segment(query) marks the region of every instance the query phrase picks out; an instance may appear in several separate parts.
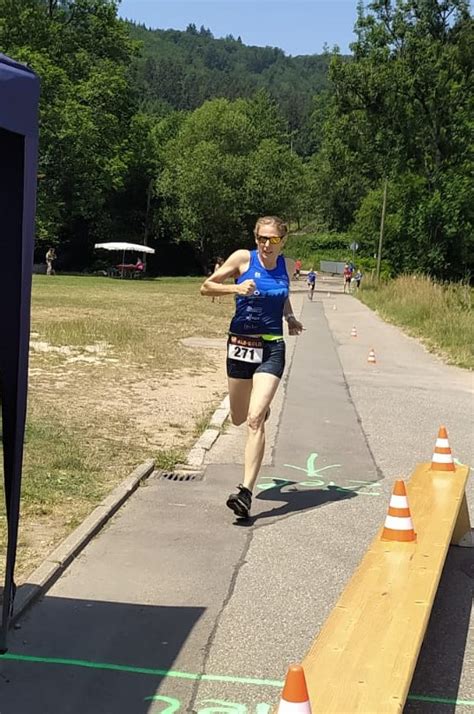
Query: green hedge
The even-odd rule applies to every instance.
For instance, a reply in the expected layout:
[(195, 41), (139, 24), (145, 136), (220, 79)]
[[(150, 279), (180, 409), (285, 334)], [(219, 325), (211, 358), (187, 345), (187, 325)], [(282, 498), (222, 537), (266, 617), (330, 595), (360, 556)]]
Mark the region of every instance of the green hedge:
[(290, 235), (285, 247), (285, 253), (290, 257), (299, 258), (303, 261), (313, 255), (329, 251), (337, 251), (338, 256), (341, 253), (350, 257), (351, 253), (349, 246), (350, 242), (347, 234), (341, 233), (316, 233), (318, 234)]

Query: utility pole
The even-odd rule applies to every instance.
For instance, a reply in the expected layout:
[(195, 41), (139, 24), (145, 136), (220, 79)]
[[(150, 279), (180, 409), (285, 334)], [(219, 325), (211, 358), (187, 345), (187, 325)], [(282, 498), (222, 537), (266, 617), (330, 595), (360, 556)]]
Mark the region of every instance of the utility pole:
[(385, 178), (382, 209), (380, 228), (379, 242), (377, 259), (376, 278), (378, 283), (380, 276), (381, 261), (383, 238), (384, 233), (385, 215), (386, 210), (387, 190), (387, 185), (388, 183), (387, 178)]

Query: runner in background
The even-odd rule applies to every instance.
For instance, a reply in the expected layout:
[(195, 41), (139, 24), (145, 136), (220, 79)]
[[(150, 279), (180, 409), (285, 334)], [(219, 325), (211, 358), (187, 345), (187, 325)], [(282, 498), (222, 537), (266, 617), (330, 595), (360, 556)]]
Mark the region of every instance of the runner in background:
[[(290, 277), (294, 271), (293, 261), (284, 258), (281, 252), (285, 244), (288, 227), (279, 217), (267, 216), (258, 219), (254, 229), (256, 250), (237, 250), (201, 285), (201, 294), (207, 296), (236, 295), (236, 310), (230, 325), (227, 349), (227, 369), (231, 419), (234, 425), (240, 425), (247, 421), (248, 429), (245, 453), (243, 482), (227, 499), (227, 506), (239, 517), (248, 519), (252, 501), (252, 493), (263, 458), (265, 446), (265, 422), (270, 412), (270, 405), (280, 382), (285, 366), (285, 343), (283, 337), (283, 316), (287, 322), (290, 335), (299, 335), (304, 328), (293, 313), (289, 296)], [(229, 277), (237, 280), (232, 284), (223, 284)]]
[(294, 279), (299, 280), (302, 265), (302, 261), (298, 258), (294, 263), (294, 271), (293, 275)]
[(352, 276), (352, 272), (348, 264), (346, 263), (344, 267), (343, 274), (344, 283), (343, 292), (346, 293), (346, 289), (347, 287), (347, 292), (350, 292), (350, 285)]
[(309, 288), (308, 293), (308, 297), (312, 302), (314, 293), (317, 277), (317, 272), (313, 269), (315, 268), (311, 268), (307, 275), (307, 284)]

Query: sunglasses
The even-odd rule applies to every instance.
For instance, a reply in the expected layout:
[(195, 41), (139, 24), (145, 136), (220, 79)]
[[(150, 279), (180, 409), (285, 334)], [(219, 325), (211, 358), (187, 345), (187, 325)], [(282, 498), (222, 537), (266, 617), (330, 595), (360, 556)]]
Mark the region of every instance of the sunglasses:
[(265, 243), (269, 240), (270, 244), (275, 245), (279, 244), (284, 238), (280, 236), (267, 236), (257, 235), (256, 238), (259, 243)]

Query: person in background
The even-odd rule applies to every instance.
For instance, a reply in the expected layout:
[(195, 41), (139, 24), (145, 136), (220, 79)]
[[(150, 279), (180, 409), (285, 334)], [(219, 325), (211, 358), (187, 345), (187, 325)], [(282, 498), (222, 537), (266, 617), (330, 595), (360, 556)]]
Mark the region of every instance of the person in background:
[(313, 300), (313, 296), (315, 288), (315, 286), (317, 278), (317, 273), (314, 269), (313, 266), (309, 272), (308, 271), (307, 278), (307, 284), (309, 288), (308, 295), (308, 299)]
[(302, 261), (299, 258), (295, 261), (294, 266), (294, 279), (298, 280), (299, 279), (302, 265)]
[(350, 285), (352, 276), (352, 272), (348, 264), (346, 263), (344, 267), (343, 273), (344, 285), (343, 292), (346, 293), (346, 288), (348, 293), (349, 291), (350, 293)]
[(50, 247), (47, 252), (45, 258), (47, 267), (46, 274), (49, 275), (55, 275), (55, 272), (53, 264), (57, 257), (56, 252), (54, 248)]
[[(214, 273), (224, 264), (224, 260), (222, 257), (218, 256), (215, 263), (214, 268)], [(219, 302), (219, 297), (213, 296), (211, 300), (211, 302)], [(212, 271), (211, 274), (212, 276)]]
[(356, 289), (359, 290), (362, 277), (362, 273), (361, 272), (359, 268), (355, 273), (354, 278), (356, 285)]

